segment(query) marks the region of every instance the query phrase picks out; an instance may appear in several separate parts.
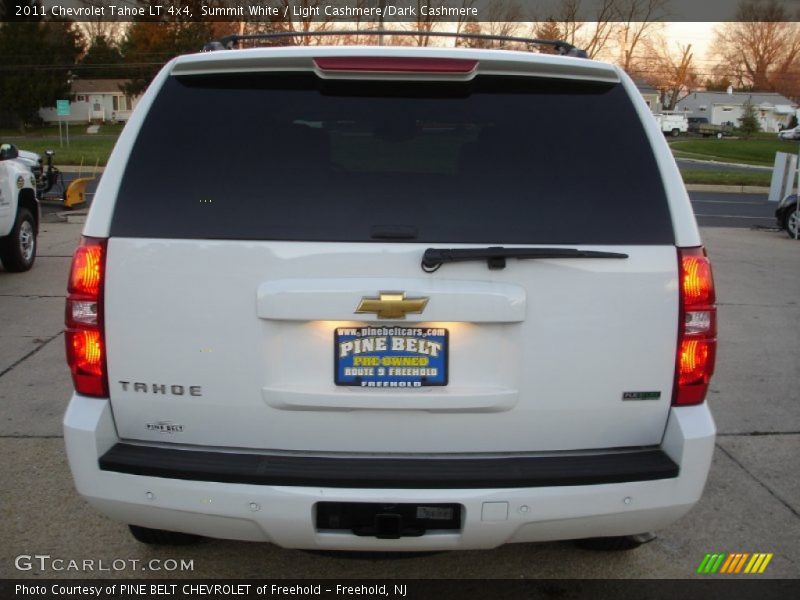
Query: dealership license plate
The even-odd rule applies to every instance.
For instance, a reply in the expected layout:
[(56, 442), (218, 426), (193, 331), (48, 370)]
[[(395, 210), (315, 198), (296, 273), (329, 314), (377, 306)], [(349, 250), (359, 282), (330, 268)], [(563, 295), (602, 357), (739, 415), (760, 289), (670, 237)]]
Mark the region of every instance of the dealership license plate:
[(406, 388), (447, 385), (448, 330), (441, 328), (423, 328), (400, 326), (366, 326), (350, 328), (336, 328), (334, 348), (335, 354), (335, 385), (383, 388)]

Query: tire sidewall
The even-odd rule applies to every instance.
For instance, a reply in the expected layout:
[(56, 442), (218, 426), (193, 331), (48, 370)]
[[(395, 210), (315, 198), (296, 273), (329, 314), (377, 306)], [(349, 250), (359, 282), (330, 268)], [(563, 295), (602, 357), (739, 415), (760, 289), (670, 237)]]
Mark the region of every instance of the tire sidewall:
[(795, 219), (795, 228), (797, 228), (800, 223), (800, 216), (797, 205), (791, 209), (792, 210), (787, 211), (785, 216), (784, 227), (787, 233), (790, 238), (795, 239), (795, 233), (791, 229), (790, 225), (790, 221), (794, 215)]
[[(26, 208), (20, 208), (13, 228), (9, 235), (3, 241), (2, 248), (0, 248), (0, 257), (6, 270), (10, 272), (21, 272), (29, 270), (33, 265), (36, 259), (38, 242), (36, 234), (36, 227), (34, 218), (30, 211)], [(29, 223), (32, 233), (33, 250), (29, 260), (24, 257), (21, 246), (21, 231), (25, 222)]]

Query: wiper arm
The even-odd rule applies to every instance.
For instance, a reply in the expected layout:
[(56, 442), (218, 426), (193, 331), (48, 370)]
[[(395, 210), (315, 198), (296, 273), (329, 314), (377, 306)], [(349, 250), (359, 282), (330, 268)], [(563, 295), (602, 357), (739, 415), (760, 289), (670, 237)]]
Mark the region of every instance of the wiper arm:
[(486, 259), (488, 268), (493, 270), (506, 268), (506, 258), (529, 259), (581, 258), (599, 258), (622, 259), (628, 258), (628, 254), (608, 252), (582, 250), (575, 248), (507, 248), (499, 247), (446, 249), (428, 248), (423, 255), (421, 266), (425, 272), (434, 272), (445, 263), (481, 260)]

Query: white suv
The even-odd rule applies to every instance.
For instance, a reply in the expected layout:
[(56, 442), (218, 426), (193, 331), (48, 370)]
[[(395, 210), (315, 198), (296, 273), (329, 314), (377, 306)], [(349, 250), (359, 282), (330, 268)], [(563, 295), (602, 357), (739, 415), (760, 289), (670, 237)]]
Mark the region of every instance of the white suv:
[(486, 548), (508, 543), (597, 537), (601, 546), (628, 548), (685, 514), (701, 496), (713, 453), (715, 426), (704, 399), (714, 365), (716, 316), (712, 276), (684, 186), (666, 142), (634, 84), (618, 67), (586, 59), (525, 52), (441, 48), (312, 46), (219, 51), (179, 57), (164, 67), (139, 104), (116, 146), (95, 197), (72, 268), (67, 305), (67, 353), (76, 389), (65, 417), (66, 446), (77, 489), (98, 511), (123, 522), (144, 542), (181, 543), (199, 536), (271, 542), (284, 547), (375, 551)]

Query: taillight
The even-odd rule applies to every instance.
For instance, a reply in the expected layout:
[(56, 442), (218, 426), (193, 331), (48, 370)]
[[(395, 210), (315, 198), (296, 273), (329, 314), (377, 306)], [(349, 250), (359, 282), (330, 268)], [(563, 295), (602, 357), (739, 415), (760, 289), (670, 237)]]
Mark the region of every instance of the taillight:
[(94, 238), (83, 237), (73, 257), (69, 278), (65, 320), (66, 327), (65, 336), (67, 361), (72, 374), (75, 390), (81, 394), (98, 397), (108, 397), (108, 392), (103, 315), (103, 300), (106, 248), (107, 240)]
[(678, 257), (680, 273), (680, 318), (673, 399), (673, 405), (693, 405), (702, 403), (706, 395), (710, 379), (714, 371), (716, 348), (716, 312), (714, 283), (710, 264), (703, 247), (695, 248), (678, 248)]
[(347, 56), (345, 57), (320, 57), (314, 59), (316, 66), (323, 71), (378, 72), (436, 73), (443, 74), (464, 74), (473, 72), (478, 64), (477, 60), (454, 58), (404, 57), (369, 57)]

